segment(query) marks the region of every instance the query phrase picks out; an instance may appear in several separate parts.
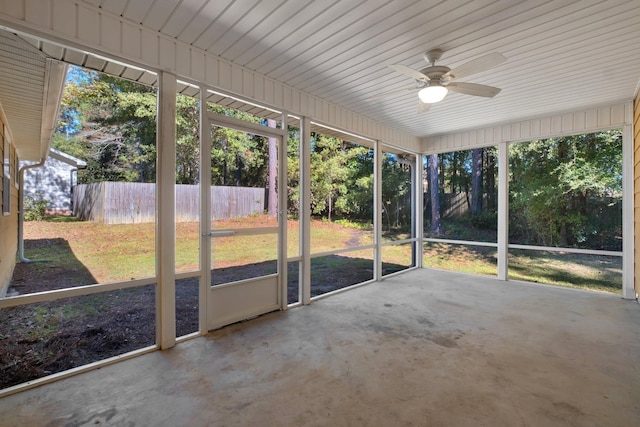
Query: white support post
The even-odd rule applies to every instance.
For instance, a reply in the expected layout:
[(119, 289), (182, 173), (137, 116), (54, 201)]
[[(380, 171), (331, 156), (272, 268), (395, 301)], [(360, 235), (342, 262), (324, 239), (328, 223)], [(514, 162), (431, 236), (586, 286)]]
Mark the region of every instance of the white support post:
[(413, 213), (415, 216), (414, 222), (416, 227), (416, 267), (423, 268), (423, 252), (424, 224), (423, 226), (424, 211), (423, 202), (424, 198), (423, 189), (423, 156), (420, 154), (416, 154), (415, 173), (414, 178), (415, 186), (414, 190), (415, 198), (415, 209)]
[(499, 170), (498, 191), (498, 234), (497, 238), (498, 248), (497, 258), (498, 264), (498, 279), (503, 280), (508, 280), (508, 208), (508, 197), (509, 193), (508, 182), (508, 142), (500, 142), (498, 149), (498, 166)]
[(212, 240), (209, 234), (211, 230), (211, 167), (211, 125), (207, 113), (207, 89), (201, 86), (200, 91), (200, 170), (199, 174), (200, 190), (200, 263), (199, 300), (199, 331), (202, 336), (208, 332), (207, 319), (208, 307), (207, 309), (208, 292), (211, 282), (211, 262)]
[(311, 120), (307, 117), (303, 117), (300, 122), (300, 152), (301, 158), (300, 165), (300, 194), (301, 198), (300, 205), (300, 251), (301, 258), (300, 267), (300, 299), (303, 305), (311, 304), (311, 261), (310, 257), (311, 253), (310, 239), (311, 231), (311, 190), (310, 186), (311, 130)]
[(288, 195), (287, 188), (287, 179), (288, 173), (287, 168), (288, 164), (287, 159), (287, 146), (288, 142), (287, 121), (288, 113), (282, 112), (281, 124), (285, 136), (279, 138), (278, 153), (278, 170), (277, 177), (278, 199), (278, 226), (279, 230), (278, 243), (278, 270), (280, 282), (279, 290), (280, 294), (280, 306), (282, 310), (286, 310), (288, 303), (288, 294), (287, 289), (288, 285), (287, 240), (287, 199)]
[(375, 251), (374, 254), (374, 279), (378, 281), (382, 280), (382, 223), (382, 178), (381, 169), (382, 161), (381, 144), (379, 140), (376, 140), (374, 144), (374, 185), (373, 204), (374, 220), (373, 218)]
[(157, 323), (157, 342), (162, 350), (175, 346), (176, 337), (175, 304), (175, 243), (176, 239), (175, 218), (175, 206), (176, 122), (176, 89), (177, 85), (175, 75), (162, 71), (159, 75), (159, 85), (157, 105), (157, 151), (156, 210), (157, 214), (156, 225), (156, 267), (157, 287), (156, 291)]
[(622, 139), (622, 148), (623, 204), (623, 222), (622, 226), (623, 230), (623, 248), (622, 297), (625, 299), (636, 299), (636, 294), (634, 286), (634, 217), (634, 156), (633, 129), (631, 124), (623, 126)]

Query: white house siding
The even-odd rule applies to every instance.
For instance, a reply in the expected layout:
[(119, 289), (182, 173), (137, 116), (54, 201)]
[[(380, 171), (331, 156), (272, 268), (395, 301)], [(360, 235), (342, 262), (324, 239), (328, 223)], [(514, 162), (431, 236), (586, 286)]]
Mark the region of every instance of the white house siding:
[(72, 172), (75, 180), (75, 167), (52, 157), (48, 157), (44, 166), (25, 170), (24, 191), (25, 198), (32, 197), (38, 200), (45, 200), (49, 202), (47, 210), (49, 213), (70, 214), (72, 210), (72, 198), (71, 194), (72, 186)]

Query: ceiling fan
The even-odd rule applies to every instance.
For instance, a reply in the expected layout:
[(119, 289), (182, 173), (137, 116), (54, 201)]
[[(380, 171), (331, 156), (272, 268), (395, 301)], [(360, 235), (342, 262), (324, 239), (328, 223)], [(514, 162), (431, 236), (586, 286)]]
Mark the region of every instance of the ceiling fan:
[(439, 60), (443, 53), (442, 49), (433, 49), (424, 54), (425, 61), (431, 65), (419, 71), (400, 64), (388, 65), (393, 69), (416, 80), (417, 86), (393, 91), (378, 95), (382, 97), (417, 90), (419, 99), (418, 113), (426, 112), (432, 104), (441, 101), (449, 91), (464, 94), (492, 98), (502, 90), (495, 87), (473, 83), (459, 82), (457, 80), (464, 77), (490, 69), (505, 62), (506, 58), (499, 53), (491, 53), (475, 59), (453, 69), (448, 67), (434, 64)]

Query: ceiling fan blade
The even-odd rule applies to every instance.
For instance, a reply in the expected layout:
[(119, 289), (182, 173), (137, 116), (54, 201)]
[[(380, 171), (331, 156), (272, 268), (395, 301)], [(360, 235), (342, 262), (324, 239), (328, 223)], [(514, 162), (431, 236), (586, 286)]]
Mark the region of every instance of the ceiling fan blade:
[(432, 104), (428, 103), (424, 103), (423, 101), (419, 100), (417, 111), (418, 114), (424, 113), (428, 111), (430, 108)]
[(388, 66), (389, 67), (405, 75), (417, 80), (426, 81), (430, 81), (429, 77), (425, 75), (418, 71), (406, 66), (399, 64), (393, 64)]
[(479, 84), (472, 83), (458, 82), (452, 82), (446, 86), (449, 91), (464, 94), (476, 96), (487, 97), (491, 98), (498, 94), (501, 90), (500, 88)]
[(418, 90), (421, 89), (418, 87), (408, 87), (410, 88), (405, 88), (386, 92), (376, 95), (375, 95), (368, 99), (377, 99), (389, 97), (396, 95), (405, 93)]
[(502, 54), (496, 52), (477, 58), (451, 70), (443, 75), (443, 79), (449, 77), (454, 80), (461, 78), (487, 70), (501, 64), (507, 60)]

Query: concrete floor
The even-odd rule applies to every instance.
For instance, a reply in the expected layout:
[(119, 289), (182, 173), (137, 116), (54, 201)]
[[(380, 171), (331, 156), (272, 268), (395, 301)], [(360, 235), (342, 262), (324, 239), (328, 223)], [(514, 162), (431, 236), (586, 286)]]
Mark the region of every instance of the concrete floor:
[(285, 313), (273, 313), (178, 345), (169, 351), (156, 352), (0, 399), (0, 426), (85, 426), (108, 425), (141, 426), (590, 426), (640, 426), (640, 305), (616, 296), (423, 270), (415, 271), (337, 295)]

